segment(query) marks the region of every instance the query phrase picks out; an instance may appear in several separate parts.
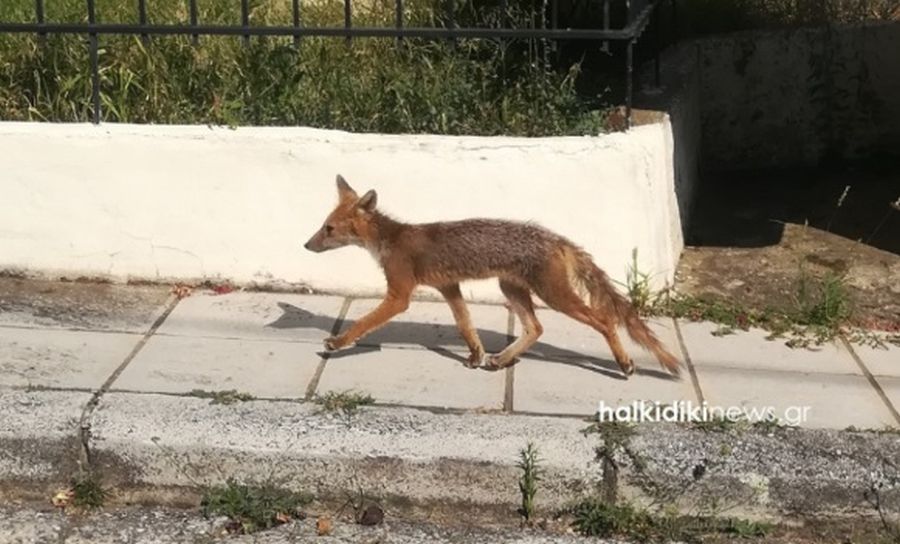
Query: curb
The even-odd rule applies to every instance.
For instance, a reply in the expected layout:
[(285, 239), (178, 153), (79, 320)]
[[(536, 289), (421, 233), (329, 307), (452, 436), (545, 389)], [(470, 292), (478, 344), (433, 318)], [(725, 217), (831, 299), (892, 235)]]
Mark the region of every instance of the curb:
[[(207, 398), (112, 392), (105, 393), (87, 420), (90, 467), (117, 496), (159, 504), (186, 504), (185, 497), (231, 478), (246, 482), (267, 482), (337, 501), (361, 492), (399, 509), (476, 513), (482, 519), (514, 519), (520, 502), (518, 453), (530, 440), (538, 447), (543, 471), (536, 507), (549, 513), (599, 489), (602, 470), (596, 451), (602, 435), (584, 433), (588, 423), (578, 419), (486, 413), (451, 414), (404, 408), (366, 407), (352, 417), (322, 413), (311, 403), (261, 400), (214, 406)], [(716, 503), (726, 514), (776, 518), (878, 514), (868, 500), (874, 489), (885, 510), (900, 510), (900, 434), (887, 432), (736, 428), (715, 431), (670, 424), (639, 425), (613, 458), (618, 469), (618, 496), (639, 502), (676, 506), (686, 512)], [(88, 392), (0, 390), (0, 407), (10, 424), (0, 427), (0, 489), (6, 495), (49, 495), (49, 490), (66, 484), (80, 463), (79, 412), (92, 397)]]

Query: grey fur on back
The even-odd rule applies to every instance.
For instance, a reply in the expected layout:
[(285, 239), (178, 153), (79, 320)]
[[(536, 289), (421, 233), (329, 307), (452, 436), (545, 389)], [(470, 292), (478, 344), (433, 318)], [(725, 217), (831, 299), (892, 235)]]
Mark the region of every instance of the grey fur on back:
[(429, 271), (440, 270), (446, 273), (464, 275), (470, 277), (490, 277), (498, 275), (516, 275), (530, 280), (544, 267), (554, 251), (567, 247), (575, 247), (572, 242), (536, 224), (513, 221), (486, 219), (471, 219), (458, 221), (413, 225), (423, 236), (418, 249), (416, 276), (427, 275)]

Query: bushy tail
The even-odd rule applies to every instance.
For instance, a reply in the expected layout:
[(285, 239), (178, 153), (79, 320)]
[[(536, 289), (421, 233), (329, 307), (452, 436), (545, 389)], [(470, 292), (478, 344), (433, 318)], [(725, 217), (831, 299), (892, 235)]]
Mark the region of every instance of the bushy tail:
[(616, 325), (623, 325), (630, 336), (635, 342), (655, 355), (661, 365), (673, 374), (679, 374), (680, 368), (679, 361), (666, 348), (651, 329), (645, 323), (629, 300), (616, 290), (606, 273), (594, 264), (590, 256), (582, 251), (578, 251), (576, 258), (575, 279), (579, 286), (589, 295), (590, 305), (604, 314), (616, 318)]

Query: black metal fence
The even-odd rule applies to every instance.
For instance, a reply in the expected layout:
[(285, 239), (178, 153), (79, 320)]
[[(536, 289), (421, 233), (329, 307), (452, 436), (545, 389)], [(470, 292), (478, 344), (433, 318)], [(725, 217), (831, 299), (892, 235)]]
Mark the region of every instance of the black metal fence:
[[(349, 41), (355, 38), (411, 38), (434, 39), (472, 38), (489, 39), (537, 39), (554, 41), (589, 40), (608, 53), (610, 42), (625, 42), (625, 57), (624, 61), (626, 124), (631, 127), (631, 113), (634, 88), (634, 46), (652, 21), (656, 85), (660, 78), (659, 59), (660, 47), (659, 0), (618, 0), (626, 13), (624, 26), (611, 29), (610, 14), (611, 0), (602, 0), (603, 24), (601, 28), (558, 28), (558, 0), (550, 0), (550, 13), (540, 28), (491, 27), (459, 27), (453, 24), (443, 27), (404, 27), (404, 0), (395, 0), (395, 24), (391, 27), (353, 27), (353, 0), (344, 0), (344, 24), (340, 27), (312, 27), (303, 25), (301, 0), (292, 0), (292, 24), (288, 26), (255, 26), (250, 24), (250, 0), (240, 0), (241, 25), (201, 24), (198, 18), (197, 0), (189, 0), (189, 24), (151, 24), (148, 17), (146, 0), (135, 0), (139, 24), (111, 23), (98, 23), (95, 0), (86, 0), (87, 23), (49, 22), (45, 19), (44, 0), (35, 0), (35, 20), (31, 22), (0, 22), (0, 34), (34, 34), (42, 38), (50, 34), (87, 35), (92, 81), (92, 122), (98, 125), (102, 120), (100, 96), (99, 35), (140, 35), (146, 40), (155, 35), (176, 36), (190, 36), (196, 44), (200, 36), (238, 36), (248, 43), (251, 37), (293, 37), (295, 46), (299, 47), (301, 37), (342, 37)], [(501, 0), (501, 13), (508, 13), (508, 0)], [(672, 7), (674, 17), (675, 0)]]

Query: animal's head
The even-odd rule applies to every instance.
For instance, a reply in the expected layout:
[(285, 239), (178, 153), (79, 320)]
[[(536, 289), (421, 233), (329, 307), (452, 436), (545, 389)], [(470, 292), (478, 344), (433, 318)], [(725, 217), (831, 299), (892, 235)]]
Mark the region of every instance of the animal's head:
[(376, 207), (377, 195), (374, 190), (370, 190), (361, 197), (354, 191), (342, 176), (338, 175), (336, 180), (339, 199), (338, 204), (325, 220), (322, 226), (309, 240), (304, 246), (308, 251), (321, 252), (349, 245), (365, 246), (372, 228), (371, 219)]

